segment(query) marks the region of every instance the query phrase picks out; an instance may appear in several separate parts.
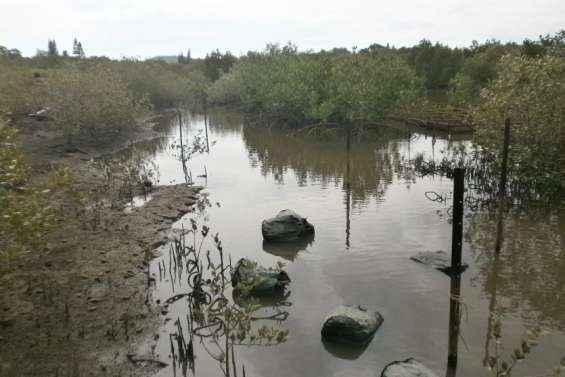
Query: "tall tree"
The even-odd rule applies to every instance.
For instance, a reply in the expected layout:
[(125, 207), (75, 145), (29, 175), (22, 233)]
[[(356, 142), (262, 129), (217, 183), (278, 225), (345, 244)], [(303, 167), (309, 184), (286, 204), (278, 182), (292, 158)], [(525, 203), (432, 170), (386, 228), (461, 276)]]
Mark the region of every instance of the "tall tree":
[(81, 41), (80, 43), (75, 37), (73, 43), (73, 48), (72, 52), (73, 56), (80, 58), (84, 58), (85, 56), (84, 50), (83, 49)]
[(79, 42), (78, 45), (79, 56), (80, 58), (84, 58), (85, 57), (85, 53), (81, 42)]
[(206, 56), (204, 60), (204, 73), (210, 80), (214, 81), (218, 79), (222, 74), (228, 73), (233, 65), (238, 59), (228, 51), (223, 54), (218, 50), (215, 50), (208, 54)]
[(48, 46), (47, 55), (50, 56), (57, 56), (59, 55), (56, 43), (57, 42), (53, 39), (54, 40), (48, 40)]
[(179, 64), (186, 64), (190, 63), (191, 59), (191, 52), (189, 48), (187, 51), (187, 55), (185, 56), (182, 51), (179, 55), (178, 54), (177, 60)]

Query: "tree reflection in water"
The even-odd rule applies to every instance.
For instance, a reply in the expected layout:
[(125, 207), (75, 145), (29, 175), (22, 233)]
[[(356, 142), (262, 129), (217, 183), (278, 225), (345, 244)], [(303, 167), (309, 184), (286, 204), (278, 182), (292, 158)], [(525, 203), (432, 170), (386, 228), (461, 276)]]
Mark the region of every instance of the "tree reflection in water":
[[(484, 293), (489, 296), (489, 314), (483, 363), (496, 376), (509, 376), (517, 361), (527, 357), (531, 348), (537, 343), (537, 338), (544, 333), (543, 329), (553, 332), (565, 330), (565, 230), (565, 208), (549, 209), (530, 204), (527, 208), (512, 208), (506, 215), (503, 227), (504, 241), (500, 254), (495, 253), (496, 238), (497, 210), (481, 211), (473, 216), (467, 235), (478, 263), (479, 271), (474, 280), (482, 285)], [(503, 352), (502, 331), (505, 317), (518, 316), (522, 318), (526, 328), (526, 336), (509, 352)], [(556, 355), (555, 365), (559, 365), (559, 355)]]

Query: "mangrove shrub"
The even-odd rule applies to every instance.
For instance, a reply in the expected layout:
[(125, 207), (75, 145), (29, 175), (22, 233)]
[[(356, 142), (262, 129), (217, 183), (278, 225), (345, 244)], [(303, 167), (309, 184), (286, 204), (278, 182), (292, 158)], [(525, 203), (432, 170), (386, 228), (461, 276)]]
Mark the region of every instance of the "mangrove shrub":
[(27, 67), (21, 65), (21, 59), (9, 59), (5, 57), (0, 57), (0, 112), (8, 114), (13, 118), (23, 115), (34, 110), (35, 102), (32, 93), (32, 89), (37, 80), (38, 73)]
[(565, 188), (565, 110), (565, 59), (557, 54), (550, 54), (537, 58), (507, 55), (501, 58), (497, 67), (497, 79), (491, 82), (482, 92), (480, 105), (474, 107), (472, 114), (473, 122), (476, 126), (475, 138), (487, 154), (497, 157), (500, 153), (503, 136), (503, 126), (506, 117), (510, 117), (512, 125), (511, 132), (510, 170), (515, 184), (527, 187), (528, 191), (545, 192), (562, 192)]
[(92, 136), (97, 137), (123, 131), (134, 128), (139, 125), (140, 119), (148, 108), (148, 103), (145, 98), (136, 98), (129, 93), (126, 84), (121, 80), (120, 76), (103, 64), (92, 64), (87, 67), (72, 66), (62, 70), (50, 70), (41, 80), (37, 93), (42, 105), (49, 108), (49, 113), (55, 122), (65, 133), (69, 141), (72, 136), (81, 133), (86, 133)]
[(423, 94), (423, 82), (402, 58), (393, 55), (373, 57), (358, 54), (339, 57), (334, 61), (330, 72), (329, 83), (330, 88), (319, 115), (323, 118), (358, 123), (381, 121), (387, 115), (413, 103)]
[(345, 54), (332, 56), (308, 53), (299, 53), (291, 49), (275, 50), (271, 48), (260, 54), (248, 54), (235, 65), (231, 73), (220, 78), (211, 90), (212, 98), (239, 98), (244, 110), (293, 124), (301, 124), (307, 122), (376, 122), (381, 120), (388, 114), (413, 101), (422, 94), (423, 83), (402, 57), (389, 55), (381, 56), (372, 56), (365, 54)]
[(124, 60), (119, 62), (109, 62), (110, 69), (116, 72), (125, 83), (129, 92), (139, 99), (146, 96), (154, 107), (159, 108), (163, 108), (172, 107), (180, 105), (192, 105), (201, 104), (206, 89), (210, 82), (201, 71), (189, 69), (186, 65), (176, 67), (162, 62), (146, 61)]

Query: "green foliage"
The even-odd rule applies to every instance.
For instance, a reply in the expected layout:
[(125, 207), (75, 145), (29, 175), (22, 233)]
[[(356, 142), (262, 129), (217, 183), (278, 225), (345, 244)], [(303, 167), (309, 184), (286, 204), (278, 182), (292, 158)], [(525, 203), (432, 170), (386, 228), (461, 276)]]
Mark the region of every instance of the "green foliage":
[(457, 48), (453, 49), (439, 43), (433, 44), (428, 40), (424, 39), (418, 45), (408, 49), (407, 56), (408, 62), (425, 81), (425, 85), (427, 89), (447, 89), (449, 85), (450, 81), (461, 68), (464, 60), (464, 51)]
[[(279, 302), (270, 305), (269, 311), (276, 311), (270, 315), (259, 315), (265, 312), (258, 300), (239, 300), (231, 293), (231, 263), (228, 265), (228, 255), (224, 253), (222, 243), (218, 234), (210, 235), (210, 228), (204, 225), (199, 227), (194, 219), (190, 219), (190, 227), (181, 233), (179, 238), (174, 240), (169, 256), (171, 264), (168, 265), (172, 273), (181, 273), (186, 268), (187, 279), (190, 283), (190, 290), (185, 293), (179, 293), (166, 301), (170, 303), (186, 296), (189, 308), (186, 320), (186, 333), (181, 325), (185, 318), (176, 320), (176, 331), (170, 335), (173, 363), (177, 363), (183, 368), (194, 365), (194, 347), (219, 350), (219, 353), (207, 353), (218, 362), (224, 376), (236, 375), (238, 367), (235, 352), (236, 346), (268, 346), (284, 343), (287, 339), (290, 332), (275, 325), (287, 319), (289, 313), (285, 309), (285, 297), (281, 297)], [(208, 249), (209, 239), (212, 238), (214, 248)], [(167, 265), (164, 260), (162, 270), (166, 271)]]
[(228, 51), (223, 54), (218, 50), (216, 50), (206, 55), (204, 62), (204, 73), (212, 82), (218, 80), (221, 76), (221, 75), (229, 72), (231, 68), (238, 59)]
[(538, 59), (508, 55), (502, 58), (497, 67), (498, 78), (490, 83), (481, 95), (482, 103), (474, 107), (472, 111), (473, 122), (476, 126), (475, 140), (484, 148), (485, 153), (492, 155), (495, 160), (500, 153), (502, 143), (504, 119), (510, 117), (512, 124), (511, 134), (510, 173), (515, 184), (528, 186), (528, 191), (556, 192), (565, 190), (565, 151), (563, 147), (565, 140), (565, 65), (565, 59), (552, 53)]
[[(114, 61), (107, 58), (85, 58), (81, 43), (75, 40), (75, 57), (59, 56), (55, 41), (49, 40), (49, 52), (30, 58), (22, 58), (19, 51), (0, 46), (0, 112), (9, 113), (14, 118), (39, 110), (44, 104), (41, 100), (50, 93), (45, 90), (45, 82), (49, 80), (49, 85), (54, 85), (61, 89), (72, 81), (86, 84), (87, 92), (105, 97), (99, 88), (92, 92), (94, 86), (102, 87), (102, 83), (112, 82), (109, 95), (117, 94), (116, 83), (121, 82), (125, 85), (128, 101), (135, 99), (136, 104), (149, 100), (154, 107), (159, 108), (175, 107), (180, 105), (201, 106), (206, 100), (206, 93), (211, 81), (205, 76), (202, 63), (166, 64), (156, 61), (143, 61), (130, 60)], [(101, 82), (99, 86), (91, 79), (100, 74)], [(71, 89), (76, 90), (77, 86), (72, 84)], [(86, 111), (84, 117), (91, 116)], [(66, 99), (72, 99), (69, 94)], [(117, 101), (122, 106), (123, 102)]]
[(141, 98), (148, 96), (149, 100), (155, 107), (160, 108), (172, 107), (183, 104), (186, 105), (200, 105), (205, 97), (205, 91), (209, 84), (208, 80), (201, 71), (192, 70), (184, 64), (176, 70), (169, 64), (153, 61), (142, 62), (133, 60), (124, 60), (120, 62), (111, 62), (110, 65), (113, 70), (118, 73), (127, 86), (128, 90), (137, 98)]
[(238, 76), (237, 72), (233, 71), (223, 75), (208, 88), (206, 94), (207, 94), (208, 102), (215, 105), (229, 105), (241, 103), (241, 80)]
[(21, 58), (21, 52), (17, 49), (9, 49), (4, 46), (1, 46), (0, 44), (0, 57), (5, 58), (3, 57), (16, 58)]
[(59, 54), (56, 42), (55, 40), (49, 40), (48, 43), (48, 48), (47, 52), (48, 56), (58, 56)]
[(22, 152), (17, 147), (15, 143), (15, 129), (8, 127), (8, 123), (4, 120), (0, 118), (0, 144), (2, 147), (0, 150), (0, 188), (3, 190), (13, 190), (22, 186), (28, 178), (29, 172), (29, 167), (25, 164)]
[(470, 56), (466, 58), (460, 70), (452, 80), (450, 84), (451, 88), (450, 98), (451, 102), (459, 105), (478, 102), (481, 90), (491, 81), (497, 78), (497, 71), (496, 66), (498, 61), (502, 56), (516, 49), (512, 46), (505, 46), (496, 41), (488, 41), (482, 45), (474, 44), (469, 52)]
[(327, 100), (322, 103), (319, 114), (321, 118), (343, 120), (357, 123), (381, 121), (389, 113), (412, 103), (423, 94), (423, 86), (421, 81), (414, 72), (402, 58), (395, 56), (385, 56), (371, 57), (363, 55), (351, 55), (340, 57), (333, 63), (330, 74), (330, 87)]
[(73, 42), (73, 46), (72, 53), (74, 57), (81, 58), (85, 58), (86, 56), (81, 42), (80, 42), (75, 38)]
[(34, 75), (34, 71), (29, 68), (22, 65), (21, 60), (10, 57), (0, 58), (0, 113), (8, 114), (14, 118), (24, 115), (34, 110), (34, 99), (32, 93), (32, 89), (38, 79)]
[(53, 191), (64, 185), (66, 180), (66, 172), (61, 171), (51, 175), (41, 181), (30, 185), (30, 170), (24, 159), (23, 154), (14, 142), (15, 131), (9, 127), (5, 120), (0, 119), (0, 180), (0, 207), (3, 211), (0, 215), (0, 258), (7, 258), (24, 251), (41, 251), (45, 245), (45, 235), (54, 227), (53, 209), (49, 202)]
[(263, 112), (270, 117), (298, 123), (309, 118), (314, 118), (313, 114), (320, 105), (327, 81), (327, 70), (322, 61), (308, 55), (282, 54), (261, 55), (249, 57), (234, 67), (235, 74), (240, 80), (242, 104), (246, 110)]
[(341, 54), (337, 55), (298, 53), (291, 45), (281, 49), (276, 46), (270, 46), (261, 54), (250, 54), (241, 60), (233, 67), (231, 80), (239, 80), (240, 99), (245, 110), (252, 112), (259, 112), (265, 116), (290, 123), (299, 124), (309, 121), (333, 121), (372, 122), (382, 120), (386, 113), (415, 99), (421, 92), (422, 84), (413, 71), (402, 58), (395, 56), (371, 56), (364, 54)]
[(131, 129), (136, 127), (148, 106), (146, 99), (137, 99), (130, 95), (125, 84), (117, 74), (103, 64), (95, 63), (82, 66), (72, 66), (62, 70), (50, 70), (41, 80), (36, 92), (43, 106), (49, 108), (50, 115), (58, 126), (62, 128), (69, 139), (76, 134), (85, 132), (93, 136), (99, 136)]

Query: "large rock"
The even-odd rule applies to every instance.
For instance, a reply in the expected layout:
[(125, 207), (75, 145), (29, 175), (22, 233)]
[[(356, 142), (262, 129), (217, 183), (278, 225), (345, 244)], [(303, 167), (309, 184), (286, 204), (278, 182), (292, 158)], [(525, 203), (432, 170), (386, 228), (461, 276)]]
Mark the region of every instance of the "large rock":
[(322, 338), (326, 341), (334, 341), (342, 343), (365, 344), (371, 340), (374, 334), (383, 322), (383, 318), (379, 312), (373, 311), (369, 311), (359, 306), (339, 306), (330, 312), (325, 319), (322, 329)]
[[(410, 257), (411, 260), (427, 265), (445, 273), (449, 274), (456, 271), (452, 271), (451, 264), (451, 257), (445, 251), (439, 250), (434, 252), (430, 251), (420, 252), (414, 256)], [(459, 273), (464, 270), (469, 266), (463, 262), (459, 269)]]
[(307, 221), (307, 219), (293, 211), (287, 209), (280, 212), (273, 218), (262, 221), (262, 230), (263, 238), (267, 241), (275, 241), (280, 242), (297, 240), (301, 237), (314, 233), (314, 226)]
[(237, 263), (233, 269), (231, 275), (231, 279), (234, 290), (243, 295), (268, 295), (279, 294), (284, 291), (285, 287), (290, 281), (288, 274), (284, 271), (280, 270), (275, 270), (271, 268), (265, 268), (250, 260), (242, 258)]
[(384, 368), (381, 374), (381, 377), (439, 377), (424, 365), (418, 361), (412, 358), (402, 361), (396, 361), (389, 364)]

